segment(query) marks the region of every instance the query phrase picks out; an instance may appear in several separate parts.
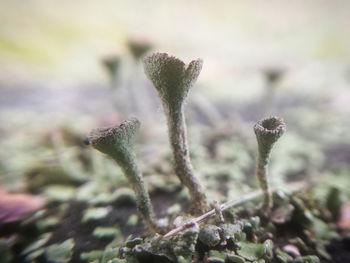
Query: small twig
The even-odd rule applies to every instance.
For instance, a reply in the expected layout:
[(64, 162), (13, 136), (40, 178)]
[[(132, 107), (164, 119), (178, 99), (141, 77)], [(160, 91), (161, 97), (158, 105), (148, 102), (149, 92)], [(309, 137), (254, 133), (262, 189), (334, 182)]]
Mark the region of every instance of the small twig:
[[(166, 234), (165, 233), (164, 238), (168, 238), (171, 237), (195, 224), (201, 223), (211, 217), (215, 216), (216, 212), (214, 208), (208, 212), (200, 216), (195, 218), (188, 222), (186, 222), (180, 226), (172, 230)], [(220, 205), (220, 210), (223, 211), (229, 208), (240, 205), (247, 202), (252, 201), (262, 196), (263, 196), (263, 192), (260, 190), (247, 194), (242, 196), (241, 198), (227, 201), (227, 202)], [(303, 181), (299, 182), (288, 184), (288, 190), (293, 193), (307, 188), (307, 183)], [(272, 188), (271, 192), (275, 192), (277, 190)]]

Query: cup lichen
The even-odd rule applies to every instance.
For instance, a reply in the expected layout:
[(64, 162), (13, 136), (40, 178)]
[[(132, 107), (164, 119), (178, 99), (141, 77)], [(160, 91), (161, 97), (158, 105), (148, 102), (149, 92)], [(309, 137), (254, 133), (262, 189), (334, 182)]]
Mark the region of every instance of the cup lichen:
[(137, 134), (139, 133), (140, 123), (136, 118), (131, 118), (131, 119), (124, 121), (119, 125), (114, 127), (97, 129), (93, 130), (88, 137), (88, 140), (94, 148), (103, 153), (108, 155), (117, 162), (117, 163), (122, 169), (130, 184), (131, 184), (136, 196), (136, 202), (138, 210), (148, 228), (153, 231), (159, 231), (159, 228), (156, 223), (153, 210), (148, 193), (143, 180), (142, 175), (138, 168), (134, 151), (134, 142)]
[(267, 175), (268, 173), (268, 167), (270, 156), (271, 151), (274, 145), (277, 141), (284, 133), (286, 129), (286, 126), (283, 119), (273, 116), (261, 120), (254, 125), (254, 131), (256, 135), (258, 146), (258, 155), (257, 176), (259, 180), (260, 186), (264, 192), (263, 211), (265, 215), (269, 214), (273, 204), (273, 202)]
[(191, 196), (192, 208), (191, 210), (193, 214), (198, 214), (206, 211), (208, 208), (206, 201), (206, 197), (198, 179), (194, 172), (192, 167), (187, 139), (187, 130), (184, 111), (185, 100), (191, 87), (198, 77), (200, 73), (203, 63), (201, 59), (194, 60), (186, 67), (185, 63), (178, 59), (165, 53), (154, 53), (144, 59), (144, 69), (147, 76), (152, 82), (160, 97), (167, 119), (169, 138), (173, 155), (175, 172), (182, 184), (188, 188)]

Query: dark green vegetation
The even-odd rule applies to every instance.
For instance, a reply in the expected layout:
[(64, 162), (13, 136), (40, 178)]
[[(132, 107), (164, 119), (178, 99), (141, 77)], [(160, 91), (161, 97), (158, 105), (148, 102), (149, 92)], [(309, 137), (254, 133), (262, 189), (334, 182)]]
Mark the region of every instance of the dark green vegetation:
[[(346, 262), (348, 238), (347, 233), (338, 223), (344, 199), (349, 197), (349, 170), (344, 162), (336, 160), (331, 152), (334, 141), (324, 138), (331, 128), (329, 124), (307, 122), (308, 112), (293, 112), (289, 114), (288, 129), (292, 130), (291, 135), (284, 135), (275, 148), (280, 157), (275, 169), (267, 176), (268, 162), (273, 165), (275, 153), (270, 154), (273, 145), (285, 131), (285, 124), (281, 119), (274, 117), (264, 119), (255, 125), (238, 120), (225, 126), (225, 121), (209, 127), (194, 127), (188, 143), (193, 147), (188, 148), (187, 131), (184, 115), (184, 101), (192, 84), (198, 77), (202, 64), (200, 60), (192, 61), (187, 68), (181, 61), (165, 54), (156, 54), (145, 59), (146, 72), (160, 95), (167, 118), (172, 156), (168, 153), (161, 154), (150, 164), (137, 165), (134, 150), (135, 136), (139, 129), (139, 121), (132, 119), (110, 128), (94, 130), (88, 138), (93, 147), (110, 156), (121, 168), (121, 172), (114, 163), (82, 143), (84, 136), (69, 129), (58, 131), (45, 137), (40, 144), (43, 150), (56, 150), (58, 162), (50, 166), (43, 164), (26, 171), (27, 187), (31, 192), (43, 192), (49, 201), (45, 207), (19, 224), (15, 223), (1, 228), (2, 237), (0, 247), (4, 262), (217, 262), (235, 263), (254, 262), (306, 263), (323, 262)], [(293, 135), (295, 129), (302, 129), (305, 138)], [(212, 216), (200, 216), (211, 209), (206, 204), (213, 204)], [(69, 158), (64, 158), (68, 146), (74, 147)], [(150, 230), (161, 234), (149, 233), (139, 218), (139, 214)], [(259, 180), (263, 192), (255, 192)], [(310, 137), (319, 140), (319, 144), (310, 142)], [(149, 197), (143, 181), (148, 183)], [(277, 147), (287, 137), (288, 142)], [(258, 179), (254, 176), (256, 164)], [(267, 178), (274, 178), (269, 185)], [(305, 123), (296, 121), (305, 118)], [(254, 141), (254, 130), (258, 142)], [(304, 184), (291, 184), (296, 181)]]

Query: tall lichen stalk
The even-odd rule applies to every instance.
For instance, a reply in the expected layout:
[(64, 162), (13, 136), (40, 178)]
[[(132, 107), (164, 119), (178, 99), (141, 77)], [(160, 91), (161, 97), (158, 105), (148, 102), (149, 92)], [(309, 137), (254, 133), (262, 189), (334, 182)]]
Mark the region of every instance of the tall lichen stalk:
[(204, 213), (207, 209), (206, 197), (197, 177), (194, 172), (191, 162), (187, 139), (187, 132), (184, 109), (185, 100), (191, 87), (198, 77), (202, 67), (202, 60), (198, 59), (193, 61), (186, 67), (182, 61), (165, 53), (156, 53), (149, 56), (144, 59), (144, 66), (147, 77), (151, 80), (161, 99), (162, 103), (167, 119), (169, 138), (174, 160), (174, 169), (182, 184), (188, 188), (191, 196), (192, 210), (193, 214)]
[(257, 175), (259, 182), (264, 194), (263, 206), (262, 209), (264, 214), (267, 215), (269, 214), (273, 205), (272, 195), (270, 189), (268, 178), (268, 166), (270, 158), (270, 154), (273, 147), (277, 140), (282, 136), (286, 129), (286, 125), (282, 119), (277, 117), (270, 117), (264, 119), (260, 121), (254, 125), (254, 132), (255, 132), (258, 144), (258, 156)]
[(148, 193), (143, 180), (142, 175), (137, 165), (134, 150), (133, 151), (135, 138), (139, 130), (140, 122), (135, 118), (128, 120), (123, 122), (118, 126), (107, 128), (93, 130), (87, 138), (93, 147), (101, 152), (106, 154), (113, 158), (122, 169), (133, 189), (136, 196), (137, 208), (147, 226), (150, 230), (158, 232), (160, 230), (156, 223), (153, 210)]
[(185, 123), (185, 119), (183, 107), (179, 113), (171, 113), (174, 117), (168, 119), (169, 137), (172, 149), (174, 160), (174, 166), (175, 172), (178, 176), (184, 186), (185, 185), (189, 190), (191, 195), (193, 208), (195, 208), (195, 213), (200, 213), (205, 212), (206, 208), (206, 200), (203, 190), (197, 177), (194, 172), (190, 159), (190, 157), (187, 139), (187, 129)]

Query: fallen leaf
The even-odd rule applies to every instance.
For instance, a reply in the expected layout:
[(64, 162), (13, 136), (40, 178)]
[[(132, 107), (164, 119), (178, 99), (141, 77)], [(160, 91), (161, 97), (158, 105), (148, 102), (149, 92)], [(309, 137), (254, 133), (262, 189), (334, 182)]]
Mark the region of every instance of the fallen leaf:
[(0, 187), (0, 225), (3, 224), (18, 221), (25, 216), (25, 215), (38, 209), (43, 205), (43, 201), (39, 198), (32, 195), (26, 194), (14, 194), (8, 193), (5, 189)]
[(342, 205), (340, 213), (340, 217), (337, 224), (338, 224), (339, 227), (343, 229), (349, 229), (350, 227), (350, 202), (347, 202)]
[(299, 256), (301, 255), (299, 250), (295, 245), (289, 244), (287, 246), (286, 244), (283, 248), (283, 251), (294, 257)]

